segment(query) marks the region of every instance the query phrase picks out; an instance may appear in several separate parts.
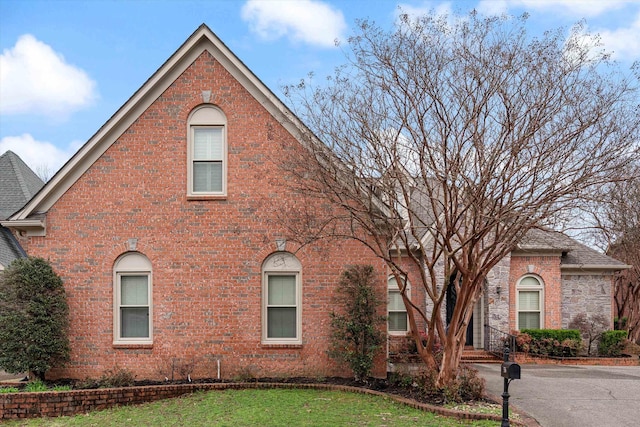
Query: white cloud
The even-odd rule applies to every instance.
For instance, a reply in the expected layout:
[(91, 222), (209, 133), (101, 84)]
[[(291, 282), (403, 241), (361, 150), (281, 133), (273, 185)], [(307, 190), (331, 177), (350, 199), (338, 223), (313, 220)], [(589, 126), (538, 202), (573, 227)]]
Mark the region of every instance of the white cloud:
[(556, 13), (559, 12), (579, 18), (594, 17), (618, 8), (622, 7), (626, 4), (629, 4), (629, 0), (481, 0), (476, 9), (486, 14), (498, 14), (506, 11), (510, 7), (522, 7), (528, 10), (548, 11)]
[(436, 4), (432, 2), (426, 1), (420, 6), (416, 6), (404, 3), (400, 3), (398, 6), (399, 11), (413, 17), (418, 17), (424, 15), (430, 15), (432, 11), (435, 12), (435, 15), (452, 17), (455, 15), (452, 9), (452, 6), (450, 2), (444, 2)]
[(636, 19), (629, 27), (610, 30), (608, 29), (595, 29), (594, 32), (600, 34), (603, 45), (606, 50), (613, 53), (613, 57), (617, 59), (635, 61), (640, 59), (640, 13), (638, 13)]
[(83, 142), (78, 141), (74, 141), (70, 143), (66, 150), (60, 148), (49, 142), (35, 140), (32, 135), (26, 133), (19, 136), (7, 136), (0, 139), (0, 154), (10, 150), (17, 154), (34, 172), (38, 173), (43, 170), (47, 171), (51, 177), (59, 169), (79, 149)]
[(311, 0), (288, 1), (284, 0), (249, 0), (244, 5), (241, 12), (242, 19), (249, 23), (250, 30), (262, 38), (268, 40), (273, 40), (287, 36), (291, 41), (301, 42), (323, 47), (333, 47), (335, 39), (345, 38), (343, 34), (347, 27), (342, 12), (321, 1)]
[(10, 49), (5, 49), (0, 57), (0, 114), (38, 114), (58, 118), (64, 118), (73, 112), (89, 105), (97, 96), (95, 88), (96, 84), (89, 77), (86, 72), (66, 62), (63, 56), (55, 51), (48, 45), (38, 40), (30, 34), (21, 35), (14, 47)]

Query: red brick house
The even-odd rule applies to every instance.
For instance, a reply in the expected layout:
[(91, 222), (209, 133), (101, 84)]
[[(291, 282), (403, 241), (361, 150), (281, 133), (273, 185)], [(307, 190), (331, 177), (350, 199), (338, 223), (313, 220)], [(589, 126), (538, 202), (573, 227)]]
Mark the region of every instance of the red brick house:
[[(389, 292), (388, 331), (393, 340), (407, 335), (406, 313), (383, 264), (363, 244), (350, 240), (297, 245), (289, 239), (279, 214), (301, 201), (287, 189), (279, 163), (287, 154), (308, 148), (298, 135), (304, 127), (285, 106), (204, 24), (192, 35), (23, 208), (1, 223), (15, 234), (28, 254), (48, 258), (65, 283), (70, 310), (71, 363), (65, 368), (52, 371), (50, 377), (96, 378), (109, 369), (127, 368), (139, 378), (275, 376), (327, 376), (347, 373), (325, 354), (329, 344), (329, 317), (339, 276), (346, 267), (357, 263), (374, 265), (382, 292)], [(574, 312), (591, 309), (611, 311), (611, 274), (622, 265), (615, 260), (597, 257), (572, 240), (549, 233), (532, 238), (494, 269), (471, 322), (469, 343), (479, 348), (485, 346), (484, 324), (506, 331), (521, 327), (565, 327)], [(381, 356), (373, 374), (384, 375), (388, 366)], [(426, 304), (424, 296), (415, 288), (411, 296)]]
[[(49, 373), (51, 377), (99, 377), (106, 369), (127, 368), (143, 379), (177, 376), (205, 377), (246, 375), (275, 376), (289, 375), (322, 376), (343, 373), (327, 355), (329, 318), (335, 286), (344, 268), (356, 262), (376, 265), (382, 287), (384, 268), (363, 245), (350, 241), (312, 244), (301, 247), (283, 239), (285, 233), (277, 218), (281, 207), (299, 202), (283, 183), (277, 161), (285, 151), (306, 149), (295, 136), (299, 125), (290, 112), (206, 26), (201, 26), (109, 120), (22, 210), (13, 215), (6, 225), (16, 232), (29, 255), (47, 257), (65, 282), (71, 316), (71, 361), (67, 368)], [(385, 367), (382, 361), (375, 372), (384, 376)]]

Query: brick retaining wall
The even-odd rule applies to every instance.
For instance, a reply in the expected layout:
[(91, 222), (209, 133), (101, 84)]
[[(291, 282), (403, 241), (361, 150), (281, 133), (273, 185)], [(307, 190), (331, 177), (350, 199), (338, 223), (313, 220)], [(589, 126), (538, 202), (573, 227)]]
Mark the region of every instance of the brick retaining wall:
[[(432, 412), (440, 415), (462, 419), (482, 419), (500, 421), (501, 417), (493, 414), (473, 413), (454, 410), (424, 403), (364, 388), (326, 384), (292, 384), (270, 383), (210, 383), (202, 384), (168, 385), (129, 387), (122, 388), (20, 393), (12, 393), (0, 394), (0, 419), (9, 419), (66, 416), (110, 408), (114, 406), (136, 404), (176, 397), (198, 391), (256, 388), (265, 389), (271, 388), (308, 389), (333, 390), (360, 393), (387, 397), (398, 402), (420, 410)], [(520, 425), (517, 421), (512, 425)]]

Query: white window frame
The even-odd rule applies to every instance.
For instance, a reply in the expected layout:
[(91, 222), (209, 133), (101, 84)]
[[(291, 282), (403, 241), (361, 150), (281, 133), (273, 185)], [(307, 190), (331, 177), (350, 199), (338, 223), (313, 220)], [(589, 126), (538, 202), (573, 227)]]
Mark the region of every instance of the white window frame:
[[(390, 310), (389, 303), (390, 305), (390, 300), (389, 296), (391, 292), (395, 292), (400, 293), (400, 289), (398, 285), (394, 276), (389, 276), (387, 283), (387, 313), (388, 319), (391, 312), (404, 312), (406, 317), (406, 323), (407, 327), (406, 330), (390, 330), (389, 326), (389, 322), (387, 320), (387, 329), (388, 335), (401, 336), (407, 336), (410, 332), (410, 328), (406, 306), (404, 311), (398, 310)], [(409, 298), (411, 297), (410, 288), (409, 282), (406, 282), (406, 288), (405, 295)]]
[[(227, 194), (227, 162), (228, 153), (227, 144), (227, 122), (226, 117), (220, 109), (210, 104), (206, 104), (195, 108), (189, 117), (187, 133), (188, 137), (187, 162), (187, 194), (188, 198), (196, 199), (209, 198), (224, 198)], [(221, 191), (194, 191), (194, 165), (197, 160), (194, 159), (194, 139), (195, 129), (199, 128), (213, 128), (222, 130), (222, 159), (211, 159), (211, 161), (221, 161), (222, 165), (222, 187)]]
[[(118, 345), (137, 344), (153, 344), (153, 302), (152, 298), (153, 294), (152, 266), (147, 257), (138, 252), (128, 252), (117, 259), (114, 265), (113, 272), (114, 297), (113, 310), (113, 343)], [(147, 305), (138, 307), (148, 307), (148, 328), (149, 332), (148, 337), (121, 337), (121, 330), (122, 321), (121, 316), (122, 301), (121, 294), (121, 278), (124, 276), (147, 276)]]
[[(263, 263), (262, 270), (262, 344), (298, 345), (302, 345), (302, 270), (300, 261), (292, 254), (287, 252), (278, 252), (267, 257)], [(274, 338), (268, 336), (268, 311), (270, 307), (268, 303), (268, 289), (270, 276), (295, 276), (295, 284), (296, 332), (295, 337), (289, 338), (284, 338), (280, 337)]]
[[(521, 312), (539, 312), (540, 316), (540, 321), (539, 328), (544, 330), (544, 315), (545, 311), (544, 296), (544, 283), (541, 277), (532, 274), (528, 274), (521, 277), (518, 281), (516, 287), (516, 330), (521, 330), (520, 326), (519, 315), (521, 311), (520, 306), (520, 291), (531, 292), (539, 292), (539, 310), (524, 310)], [(525, 278), (534, 278), (538, 283), (538, 285), (523, 285), (522, 283)]]

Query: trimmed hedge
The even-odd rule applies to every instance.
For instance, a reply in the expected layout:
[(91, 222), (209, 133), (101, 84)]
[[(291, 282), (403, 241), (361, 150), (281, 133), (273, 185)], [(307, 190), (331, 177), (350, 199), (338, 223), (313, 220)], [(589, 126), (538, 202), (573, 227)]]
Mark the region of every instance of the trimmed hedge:
[[(527, 344), (529, 353), (548, 356), (561, 357), (576, 357), (582, 345), (582, 338), (579, 330), (545, 329), (524, 329), (519, 332), (528, 335), (531, 339)], [(524, 348), (520, 350), (527, 351)]]
[(627, 330), (612, 330), (603, 332), (600, 339), (598, 347), (598, 351), (601, 356), (607, 356), (611, 357), (620, 356), (622, 351), (624, 347), (624, 341), (627, 337)]

